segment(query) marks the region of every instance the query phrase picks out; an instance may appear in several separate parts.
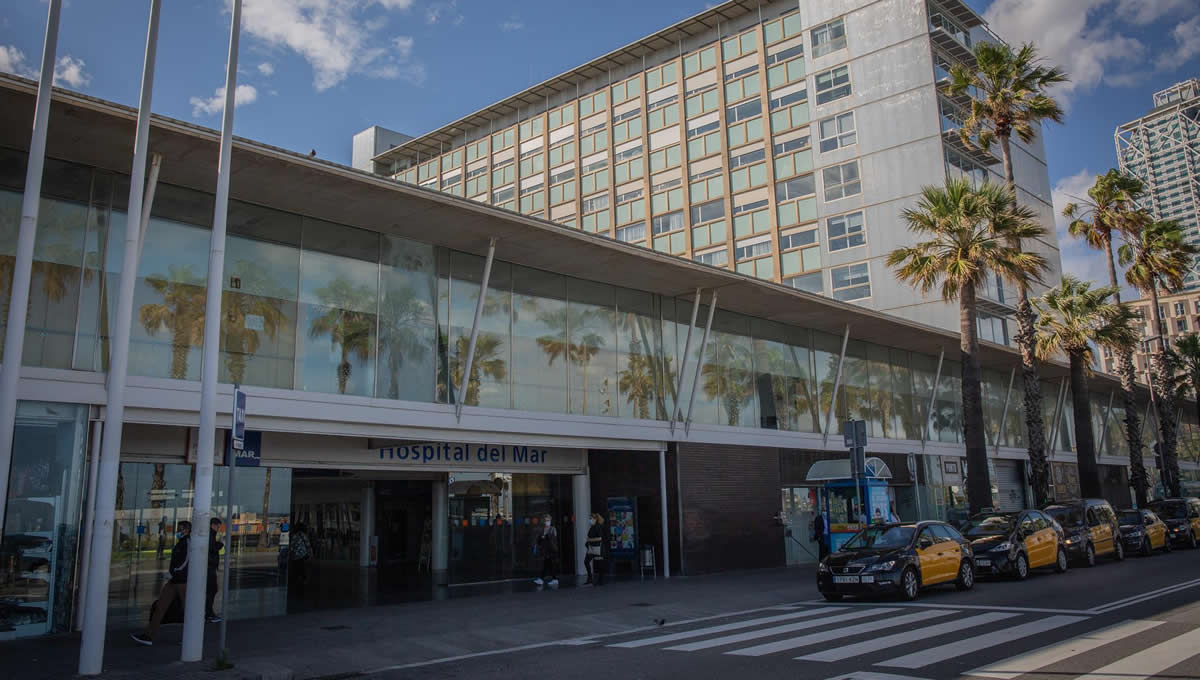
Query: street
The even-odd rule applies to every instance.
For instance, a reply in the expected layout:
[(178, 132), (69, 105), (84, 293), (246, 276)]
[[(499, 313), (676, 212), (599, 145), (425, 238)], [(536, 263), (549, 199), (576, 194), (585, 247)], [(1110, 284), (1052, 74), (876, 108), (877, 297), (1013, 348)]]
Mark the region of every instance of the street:
[(918, 602), (878, 601), (823, 602), (812, 583), (797, 584), (796, 600), (685, 621), (647, 622), (636, 630), (557, 640), (531, 640), (527, 645), (374, 670), (369, 675), (380, 678), (503, 678), (548, 676), (607, 679), (616, 674), (623, 678), (812, 678), (816, 680), (888, 680), (968, 678), (1071, 678), (1136, 680), (1140, 678), (1200, 678), (1200, 551), (1184, 551), (1115, 563), (1106, 559), (1093, 568), (1074, 567), (1064, 575), (1036, 572), (1026, 581), (984, 581), (965, 594), (946, 586), (923, 592)]

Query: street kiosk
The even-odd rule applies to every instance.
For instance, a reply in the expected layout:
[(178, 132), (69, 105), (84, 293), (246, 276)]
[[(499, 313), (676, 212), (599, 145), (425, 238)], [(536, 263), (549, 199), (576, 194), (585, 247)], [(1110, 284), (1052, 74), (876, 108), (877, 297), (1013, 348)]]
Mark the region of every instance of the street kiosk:
[(851, 472), (850, 460), (846, 459), (824, 460), (813, 463), (806, 477), (808, 482), (824, 482), (820, 495), (819, 506), (825, 517), (830, 552), (836, 551), (863, 527), (854, 509), (861, 498), (868, 523), (878, 514), (885, 522), (889, 515), (888, 480), (892, 478), (892, 473), (886, 464), (878, 457), (867, 457), (864, 477), (856, 484)]

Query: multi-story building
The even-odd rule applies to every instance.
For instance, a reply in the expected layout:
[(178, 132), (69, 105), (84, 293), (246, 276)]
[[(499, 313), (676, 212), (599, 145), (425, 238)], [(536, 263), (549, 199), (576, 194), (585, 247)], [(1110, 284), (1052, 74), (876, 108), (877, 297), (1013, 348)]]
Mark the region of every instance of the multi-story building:
[[(1162, 326), (1157, 333), (1153, 330), (1152, 302), (1147, 298), (1135, 300), (1129, 303), (1141, 320), (1142, 326), (1142, 337), (1146, 339), (1162, 336), (1171, 344), (1179, 337), (1200, 331), (1200, 289), (1160, 295), (1159, 308)], [(1143, 342), (1133, 357), (1139, 380), (1148, 381), (1149, 357), (1147, 343)], [(1105, 349), (1102, 354), (1102, 367), (1106, 372), (1116, 375), (1117, 371), (1115, 354), (1110, 349)]]
[[(958, 309), (897, 283), (884, 258), (896, 247), (914, 242), (900, 216), (926, 185), (941, 185), (948, 176), (1000, 180), (997, 155), (961, 144), (958, 129), (970, 99), (948, 97), (940, 90), (953, 63), (971, 63), (973, 41), (997, 39), (962, 0), (795, 0), (772, 2), (731, 0), (427, 133), (400, 143), (369, 159), (356, 153), (355, 165), (406, 182), (554, 221), (563, 225), (946, 328), (958, 329)], [(1054, 214), (1042, 140), (1013, 143), (1019, 197), (1051, 228)], [(1014, 295), (996, 280), (982, 294), (981, 337), (1006, 343)], [(1054, 267), (1045, 280), (1056, 280), (1060, 261), (1052, 227), (1044, 240), (1031, 246), (1048, 257)]]
[[(1122, 171), (1137, 177), (1145, 183), (1146, 192), (1141, 204), (1157, 219), (1178, 222), (1185, 231), (1190, 244), (1200, 245), (1200, 130), (1200, 78), (1191, 78), (1154, 94), (1153, 108), (1147, 115), (1117, 127), (1115, 134), (1117, 157)], [(1200, 278), (1194, 265), (1184, 281), (1187, 289), (1200, 289)]]

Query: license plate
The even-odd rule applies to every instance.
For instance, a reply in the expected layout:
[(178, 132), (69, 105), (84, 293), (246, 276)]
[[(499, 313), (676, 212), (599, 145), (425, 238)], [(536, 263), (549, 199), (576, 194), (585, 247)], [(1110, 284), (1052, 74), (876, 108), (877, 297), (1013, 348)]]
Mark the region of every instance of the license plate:
[(834, 576), (832, 581), (836, 584), (854, 584), (860, 582), (860, 576)]
[(873, 575), (863, 575), (861, 579), (863, 583), (874, 583), (875, 579)]
[(990, 559), (977, 559), (976, 562), (977, 566), (989, 567), (993, 565), (992, 564)]

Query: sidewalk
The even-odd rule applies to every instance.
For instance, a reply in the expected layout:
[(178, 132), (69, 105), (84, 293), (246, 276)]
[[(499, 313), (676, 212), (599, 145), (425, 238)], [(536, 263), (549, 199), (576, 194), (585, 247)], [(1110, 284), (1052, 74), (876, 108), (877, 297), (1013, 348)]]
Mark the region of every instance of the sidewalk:
[[(235, 669), (215, 673), (217, 626), (206, 627), (205, 661), (186, 665), (178, 661), (182, 626), (165, 626), (155, 646), (146, 649), (130, 641), (127, 631), (108, 631), (104, 679), (304, 680), (348, 676), (383, 667), (627, 630), (653, 624), (655, 618), (674, 621), (817, 598), (812, 568), (745, 571), (670, 580), (618, 582), (595, 588), (564, 587), (557, 590), (486, 595), (386, 606), (306, 612), (287, 616), (234, 621), (229, 624), (229, 644)], [(0, 643), (0, 680), (58, 680), (76, 675), (80, 637), (76, 634)]]

